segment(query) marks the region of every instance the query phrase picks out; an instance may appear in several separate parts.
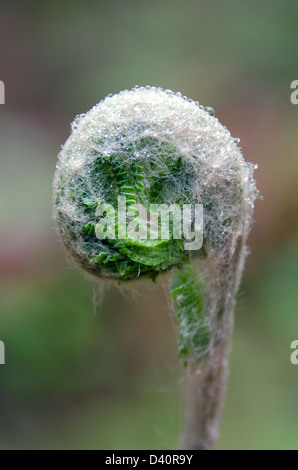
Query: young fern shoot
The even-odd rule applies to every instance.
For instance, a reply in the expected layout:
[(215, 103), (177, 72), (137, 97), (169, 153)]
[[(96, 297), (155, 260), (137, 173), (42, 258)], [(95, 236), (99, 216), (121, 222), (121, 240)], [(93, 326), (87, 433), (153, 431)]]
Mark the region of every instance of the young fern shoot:
[[(214, 447), (217, 437), (227, 371), (227, 364), (235, 298), (247, 253), (246, 240), (251, 226), (254, 202), (257, 195), (253, 165), (244, 161), (238, 143), (213, 115), (212, 110), (169, 90), (151, 87), (137, 87), (130, 91), (123, 91), (100, 102), (85, 115), (79, 115), (72, 125), (72, 132), (60, 153), (54, 180), (54, 213), (63, 242), (76, 262), (85, 270), (98, 277), (126, 281), (146, 276), (153, 279), (163, 272), (173, 271), (173, 283), (171, 295), (177, 314), (179, 356), (186, 367), (188, 386), (185, 421), (179, 445), (183, 449), (210, 449)], [(198, 206), (203, 208), (202, 224), (198, 228), (196, 218)], [(190, 233), (196, 237), (193, 244), (186, 235)], [(187, 231), (180, 229), (185, 221), (189, 223)], [(173, 218), (164, 217), (168, 207)]]

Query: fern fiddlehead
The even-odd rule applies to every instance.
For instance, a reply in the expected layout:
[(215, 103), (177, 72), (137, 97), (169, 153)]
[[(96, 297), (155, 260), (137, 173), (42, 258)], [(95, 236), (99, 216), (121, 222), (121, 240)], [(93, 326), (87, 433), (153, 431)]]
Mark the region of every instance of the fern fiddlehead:
[[(257, 195), (253, 172), (253, 165), (245, 162), (235, 140), (210, 112), (196, 103), (170, 91), (151, 87), (137, 88), (106, 98), (87, 113), (78, 117), (74, 123), (72, 133), (60, 153), (54, 181), (54, 213), (63, 242), (80, 266), (97, 277), (109, 278), (125, 281), (143, 276), (155, 278), (164, 271), (175, 270), (171, 296), (177, 311), (179, 355), (187, 368), (189, 391), (185, 424), (180, 443), (182, 449), (208, 449), (213, 447), (216, 440), (227, 367), (227, 356), (235, 294), (239, 284), (246, 254), (246, 239), (251, 225), (254, 201)], [(187, 236), (181, 229), (184, 222), (183, 211), (189, 210), (190, 228), (195, 226), (194, 213), (190, 208), (197, 205), (203, 206), (203, 231), (202, 244), (195, 249), (186, 248)], [(174, 213), (168, 220), (168, 231), (163, 232), (161, 213), (166, 206), (181, 211), (182, 217), (174, 220)], [(134, 224), (137, 205), (141, 205), (144, 211), (143, 216)], [(102, 223), (103, 219), (115, 222), (112, 229)], [(133, 231), (126, 230), (130, 223)]]

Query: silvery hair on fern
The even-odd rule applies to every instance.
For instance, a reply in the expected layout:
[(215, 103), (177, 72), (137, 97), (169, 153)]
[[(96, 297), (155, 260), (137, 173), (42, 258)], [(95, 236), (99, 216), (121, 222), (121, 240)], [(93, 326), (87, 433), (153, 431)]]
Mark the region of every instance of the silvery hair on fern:
[[(232, 138), (228, 130), (209, 111), (193, 101), (167, 90), (151, 87), (137, 87), (129, 91), (123, 91), (116, 95), (107, 97), (85, 114), (78, 116), (72, 124), (72, 132), (60, 153), (54, 180), (54, 211), (63, 242), (79, 265), (96, 276), (115, 278), (122, 280), (131, 279), (144, 275), (155, 277), (162, 272), (189, 262), (191, 257), (205, 258), (210, 250), (215, 250), (218, 255), (224, 258), (228, 238), (232, 232), (248, 234), (257, 189), (253, 177), (253, 165), (244, 161), (236, 139)], [(96, 212), (99, 203), (103, 201), (117, 208), (117, 196), (125, 196), (128, 204), (140, 203), (148, 209), (150, 204), (202, 204), (204, 221), (203, 246), (198, 252), (184, 250), (180, 240), (152, 240), (98, 239), (95, 232)]]

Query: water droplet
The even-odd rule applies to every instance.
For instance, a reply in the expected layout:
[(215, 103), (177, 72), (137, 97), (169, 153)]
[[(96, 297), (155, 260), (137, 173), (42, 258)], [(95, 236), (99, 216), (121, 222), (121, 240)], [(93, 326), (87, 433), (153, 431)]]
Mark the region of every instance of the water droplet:
[(213, 108), (208, 106), (203, 108), (210, 116), (214, 116), (215, 114), (215, 112)]
[(259, 167), (259, 165), (257, 164), (256, 165), (255, 163), (254, 168), (256, 171)]

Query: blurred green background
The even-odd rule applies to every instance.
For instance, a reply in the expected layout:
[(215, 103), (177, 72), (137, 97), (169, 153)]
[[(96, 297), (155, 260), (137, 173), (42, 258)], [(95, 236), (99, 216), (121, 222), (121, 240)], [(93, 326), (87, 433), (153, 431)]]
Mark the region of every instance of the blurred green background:
[(290, 343), (298, 337), (298, 201), (297, 194), (298, 172), (298, 107), (290, 103), (290, 83), (297, 78), (298, 4), (296, 0), (275, 1), (209, 0), (140, 0), (11, 2), (0, 3), (0, 78), (6, 84), (6, 104), (0, 107), (0, 240), (0, 338), (6, 345), (6, 366), (0, 366), (0, 449), (170, 449), (175, 447), (182, 415), (183, 375), (176, 356), (175, 330), (164, 289), (167, 279), (157, 285), (136, 284), (130, 293), (110, 284), (104, 293), (103, 283), (95, 284), (69, 262), (54, 230), (51, 215), (51, 186), (58, 151), (69, 134), (69, 124), (78, 113), (85, 112), (107, 94), (147, 84), (169, 88), (215, 108), (216, 115), (235, 137), (240, 137), (245, 160), (260, 164), (255, 177), (264, 200), (256, 202), (255, 221), (249, 240), (251, 251), (238, 297), (228, 390), (218, 449), (298, 449), (298, 367), (290, 363)]

